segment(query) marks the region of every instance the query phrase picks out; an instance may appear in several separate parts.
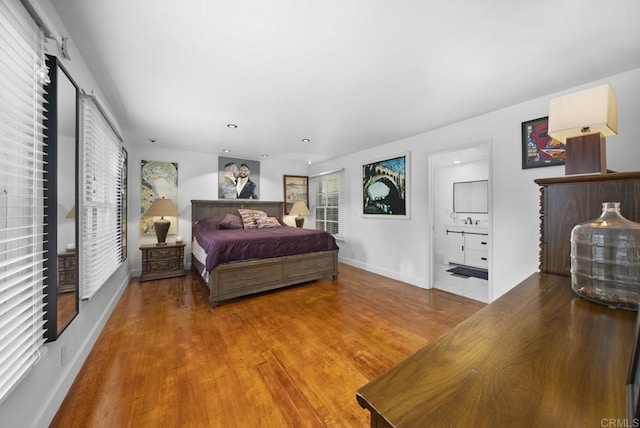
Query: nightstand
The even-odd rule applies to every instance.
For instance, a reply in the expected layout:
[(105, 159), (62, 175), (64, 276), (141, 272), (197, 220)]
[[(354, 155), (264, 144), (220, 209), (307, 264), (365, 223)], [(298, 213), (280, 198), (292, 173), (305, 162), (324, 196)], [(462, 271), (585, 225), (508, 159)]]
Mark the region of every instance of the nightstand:
[(76, 290), (77, 282), (76, 255), (76, 251), (68, 251), (66, 252), (62, 252), (57, 255), (58, 275), (58, 280), (57, 289), (58, 293), (72, 292)]
[(187, 275), (184, 269), (184, 253), (185, 243), (168, 243), (165, 245), (147, 244), (139, 247), (142, 252), (142, 272), (139, 280), (140, 282), (158, 279), (168, 278)]

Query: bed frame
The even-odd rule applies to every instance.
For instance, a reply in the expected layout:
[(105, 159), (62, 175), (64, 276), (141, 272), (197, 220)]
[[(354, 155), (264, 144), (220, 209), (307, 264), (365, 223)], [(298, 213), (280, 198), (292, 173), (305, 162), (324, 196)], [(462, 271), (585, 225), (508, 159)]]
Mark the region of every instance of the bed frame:
[[(337, 265), (338, 250), (334, 250), (296, 255), (230, 263), (217, 266), (209, 273), (209, 280), (205, 282), (209, 290), (209, 302), (211, 307), (216, 307), (221, 301), (328, 277), (336, 278), (338, 274)], [(251, 209), (264, 211), (271, 217), (282, 219), (284, 210), (284, 203), (252, 200), (192, 200), (192, 237), (194, 222), (207, 217), (221, 217), (227, 213), (238, 214), (237, 209)], [(196, 258), (192, 256), (192, 268), (202, 274), (207, 269)]]

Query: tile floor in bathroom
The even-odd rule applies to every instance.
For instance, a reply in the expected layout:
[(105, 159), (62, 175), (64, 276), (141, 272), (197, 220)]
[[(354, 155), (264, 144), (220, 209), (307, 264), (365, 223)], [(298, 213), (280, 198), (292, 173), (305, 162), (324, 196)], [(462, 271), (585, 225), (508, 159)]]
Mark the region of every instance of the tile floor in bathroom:
[(488, 294), (488, 281), (481, 279), (472, 277), (466, 278), (455, 276), (445, 270), (457, 266), (453, 265), (439, 263), (435, 265), (434, 288), (449, 292), (454, 294), (461, 295), (485, 303), (489, 303)]

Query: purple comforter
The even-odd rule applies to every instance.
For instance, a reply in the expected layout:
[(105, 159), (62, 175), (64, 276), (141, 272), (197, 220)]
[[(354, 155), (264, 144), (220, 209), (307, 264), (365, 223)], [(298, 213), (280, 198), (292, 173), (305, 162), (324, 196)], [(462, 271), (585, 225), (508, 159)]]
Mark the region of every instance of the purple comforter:
[(323, 231), (289, 227), (262, 229), (216, 230), (208, 230), (204, 227), (199, 227), (197, 223), (194, 228), (194, 235), (198, 242), (207, 253), (206, 268), (210, 271), (220, 264), (253, 259), (261, 259), (322, 251), (335, 250), (339, 249), (332, 234)]

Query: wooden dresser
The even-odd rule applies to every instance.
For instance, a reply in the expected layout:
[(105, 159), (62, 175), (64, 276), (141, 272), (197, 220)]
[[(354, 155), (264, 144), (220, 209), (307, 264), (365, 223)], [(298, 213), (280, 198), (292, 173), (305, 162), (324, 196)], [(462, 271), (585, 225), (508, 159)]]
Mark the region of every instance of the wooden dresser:
[(613, 309), (583, 300), (572, 292), (569, 277), (539, 273), (534, 274), (500, 298), (381, 376), (359, 389), (356, 395), (359, 404), (371, 412), (371, 427), (555, 427), (602, 427), (611, 418), (624, 419), (626, 415), (626, 384), (632, 353), (636, 312)]
[(151, 280), (182, 276), (186, 275), (184, 268), (184, 253), (185, 243), (168, 243), (165, 245), (150, 244), (139, 246), (142, 253), (142, 272), (139, 281), (142, 282)]
[(542, 272), (570, 276), (570, 237), (572, 228), (576, 225), (597, 218), (602, 214), (602, 202), (621, 202), (621, 215), (631, 221), (640, 222), (640, 172), (626, 172), (591, 175), (569, 176), (534, 180), (540, 187), (540, 264), (538, 269)]

